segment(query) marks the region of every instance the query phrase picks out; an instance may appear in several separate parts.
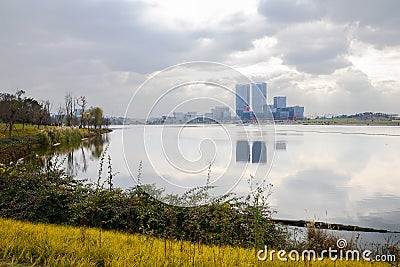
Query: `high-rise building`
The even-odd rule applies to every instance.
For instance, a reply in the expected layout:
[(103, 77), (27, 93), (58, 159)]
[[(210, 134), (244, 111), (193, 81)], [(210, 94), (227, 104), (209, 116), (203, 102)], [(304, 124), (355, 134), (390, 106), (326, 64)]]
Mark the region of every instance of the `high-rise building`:
[(290, 115), (293, 120), (302, 119), (304, 119), (304, 107), (300, 106), (292, 106), (294, 107), (290, 107)]
[(248, 110), (248, 107), (250, 103), (250, 85), (248, 84), (236, 84), (236, 112), (239, 117), (242, 117), (244, 112)]
[(261, 115), (265, 113), (265, 108), (267, 103), (266, 98), (267, 100), (267, 84), (264, 82), (255, 82), (251, 84), (252, 91), (251, 89), (252, 97), (252, 104), (251, 102), (252, 109), (255, 115)]
[(272, 99), (274, 99), (274, 108), (278, 109), (279, 108), (286, 108), (286, 96), (276, 96)]

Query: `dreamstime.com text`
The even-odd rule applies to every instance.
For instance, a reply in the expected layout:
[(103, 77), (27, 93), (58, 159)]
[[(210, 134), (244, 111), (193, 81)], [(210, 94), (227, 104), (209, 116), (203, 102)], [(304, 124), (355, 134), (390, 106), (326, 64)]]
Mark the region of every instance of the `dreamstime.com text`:
[(284, 250), (268, 250), (267, 245), (262, 249), (258, 251), (257, 256), (258, 260), (263, 261), (269, 260), (272, 261), (275, 259), (282, 261), (321, 261), (326, 258), (332, 261), (340, 260), (345, 261), (355, 260), (357, 261), (362, 260), (366, 261), (387, 262), (396, 262), (396, 255), (388, 254), (378, 255), (374, 255), (371, 250), (365, 250), (361, 251), (355, 250), (346, 250), (347, 242), (345, 239), (339, 239), (337, 242), (337, 250), (330, 247), (326, 250), (322, 250), (319, 254), (314, 250), (304, 250), (300, 252), (296, 250), (292, 250), (288, 252)]

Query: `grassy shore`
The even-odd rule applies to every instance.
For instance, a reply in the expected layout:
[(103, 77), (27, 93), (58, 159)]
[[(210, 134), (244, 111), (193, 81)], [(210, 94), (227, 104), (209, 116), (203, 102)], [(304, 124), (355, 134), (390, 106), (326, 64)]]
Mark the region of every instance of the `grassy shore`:
[(0, 219), (0, 256), (3, 260), (3, 266), (139, 266), (271, 266), (332, 266), (387, 266), (387, 264), (374, 262), (373, 264), (365, 261), (333, 261), (326, 259), (322, 261), (298, 262), (283, 262), (276, 259), (262, 262), (257, 259), (255, 250), (226, 246), (209, 246), (183, 241), (177, 241), (162, 239), (136, 234), (128, 234), (91, 228), (59, 226), (46, 224), (36, 224), (5, 219)]
[[(14, 124), (12, 137), (20, 137), (31, 136), (36, 135), (44, 131), (48, 131), (53, 129), (62, 128), (64, 127), (48, 126), (42, 126), (39, 128), (35, 125), (27, 124), (24, 126), (21, 124)], [(82, 128), (83, 129), (79, 129), (79, 130), (83, 136), (84, 137), (90, 137), (101, 134), (110, 132), (112, 130), (108, 129), (104, 129)], [(9, 126), (4, 123), (0, 123), (0, 139), (7, 138), (9, 138), (8, 133), (7, 127)]]
[(25, 125), (23, 128), (22, 124), (15, 124), (14, 127), (13, 136), (7, 137), (8, 131), (4, 131), (6, 126), (4, 123), (0, 123), (0, 129), (4, 129), (0, 133), (0, 163), (4, 164), (8, 164), (26, 156), (32, 153), (38, 149), (43, 149), (47, 147), (55, 145), (67, 146), (79, 144), (83, 138), (88, 138), (105, 133), (112, 131), (108, 129), (82, 129), (67, 127), (44, 126), (39, 129), (33, 125)]
[[(13, 131), (13, 137), (18, 137), (32, 135), (36, 135), (40, 133), (40, 131), (52, 128), (54, 126), (41, 126), (39, 130), (37, 126), (38, 125), (32, 125), (28, 124), (24, 126), (21, 124), (14, 124)], [(7, 127), (9, 126), (4, 123), (0, 123), (0, 139), (9, 137)]]

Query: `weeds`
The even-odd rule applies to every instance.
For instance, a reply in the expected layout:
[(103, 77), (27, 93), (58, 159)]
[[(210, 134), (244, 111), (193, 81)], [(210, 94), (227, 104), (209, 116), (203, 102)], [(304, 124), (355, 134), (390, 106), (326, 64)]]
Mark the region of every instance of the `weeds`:
[[(48, 162), (45, 169), (33, 166), (10, 166), (0, 179), (0, 216), (37, 222), (46, 222), (85, 226), (127, 231), (133, 233), (137, 233), (178, 240), (185, 240), (213, 245), (232, 245), (246, 247), (262, 246), (260, 244), (276, 245), (282, 242), (284, 235), (282, 231), (273, 226), (270, 221), (270, 212), (265, 199), (260, 198), (263, 193), (259, 190), (253, 203), (249, 203), (247, 199), (238, 198), (233, 194), (228, 194), (215, 198), (211, 198), (209, 191), (213, 187), (208, 184), (211, 174), (211, 167), (208, 172), (207, 185), (195, 188), (180, 196), (172, 195), (162, 196), (164, 191), (152, 185), (138, 185), (124, 191), (113, 186), (113, 181), (115, 174), (112, 170), (110, 157), (108, 157), (107, 178), (102, 178), (104, 165), (106, 161), (107, 146), (100, 160), (99, 176), (96, 184), (74, 179), (63, 171), (60, 165), (53, 162)], [(183, 207), (166, 204), (159, 199), (186, 203), (189, 207)], [(141, 167), (140, 166), (138, 178), (140, 183)]]
[[(321, 229), (312, 224), (308, 225), (306, 238), (297, 242), (291, 240), (287, 231), (273, 224), (271, 218), (273, 212), (268, 203), (268, 198), (271, 193), (272, 184), (253, 185), (253, 177), (249, 179), (250, 194), (246, 197), (242, 198), (232, 194), (227, 194), (211, 199), (209, 190), (213, 188), (210, 184), (211, 166), (207, 173), (207, 182), (205, 186), (197, 187), (180, 196), (172, 195), (163, 196), (164, 191), (152, 185), (140, 185), (140, 178), (142, 174), (142, 163), (139, 164), (137, 185), (125, 191), (113, 186), (115, 174), (112, 170), (110, 158), (103, 151), (97, 183), (93, 184), (86, 181), (77, 180), (68, 174), (55, 162), (48, 163), (46, 168), (26, 164), (19, 166), (2, 166), (0, 178), (0, 216), (20, 220), (100, 228), (94, 235), (88, 233), (92, 230), (84, 228), (77, 234), (70, 234), (76, 237), (85, 255), (75, 252), (67, 257), (64, 251), (78, 248), (76, 243), (61, 248), (61, 243), (68, 244), (68, 238), (64, 236), (58, 247), (50, 248), (43, 245), (43, 249), (51, 254), (41, 254), (28, 246), (29, 252), (3, 247), (1, 251), (5, 256), (40, 264), (73, 265), (80, 261), (83, 266), (93, 264), (92, 260), (100, 266), (116, 263), (125, 255), (118, 252), (111, 252), (110, 243), (130, 255), (126, 250), (109, 240), (110, 236), (106, 230), (113, 230), (143, 234), (139, 239), (146, 239), (146, 249), (155, 249), (156, 258), (167, 265), (185, 266), (197, 263), (202, 266), (224, 263), (238, 263), (222, 253), (233, 252), (235, 259), (245, 260), (255, 255), (237, 251), (249, 251), (239, 249), (235, 250), (229, 246), (253, 249), (259, 249), (266, 245), (271, 248), (282, 249), (312, 249), (319, 251), (336, 245), (337, 237)], [(137, 251), (127, 258), (132, 262), (137, 262), (141, 265), (154, 264), (150, 258), (151, 252)], [(136, 246), (143, 246), (144, 242), (134, 241), (127, 236), (120, 235), (119, 237)], [(194, 205), (186, 207), (166, 204), (159, 199), (168, 199), (170, 204), (176, 202)], [(102, 178), (106, 157), (108, 165), (107, 179)], [(397, 243), (384, 249), (394, 251), (399, 247)], [(54, 241), (40, 239), (41, 244), (49, 244)], [(164, 238), (162, 242), (155, 238)], [(115, 260), (112, 255), (119, 255)], [(203, 244), (211, 246), (206, 248)]]
[[(361, 261), (335, 261), (325, 260), (318, 262), (294, 262), (290, 263), (277, 260), (259, 262), (253, 249), (240, 248), (229, 246), (209, 246), (183, 241), (177, 241), (134, 234), (121, 233), (83, 227), (73, 227), (26, 223), (12, 220), (0, 219), (0, 258), (13, 264), (12, 266), (137, 266), (317, 266), (351, 266), (356, 267), (370, 265), (372, 263)], [(389, 266), (384, 263), (373, 262), (372, 266)]]
[(53, 127), (48, 129), (42, 130), (39, 134), (42, 144), (49, 146), (52, 146), (56, 144), (63, 144), (61, 145), (79, 143), (83, 137), (81, 132), (78, 128), (68, 127)]

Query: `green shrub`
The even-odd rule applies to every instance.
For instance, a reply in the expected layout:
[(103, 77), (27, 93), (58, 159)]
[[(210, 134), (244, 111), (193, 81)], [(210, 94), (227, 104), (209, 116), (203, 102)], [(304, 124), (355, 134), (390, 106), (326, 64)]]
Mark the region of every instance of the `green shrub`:
[[(186, 240), (208, 244), (241, 246), (246, 247), (258, 247), (265, 244), (276, 247), (284, 243), (285, 234), (271, 223), (269, 207), (263, 204), (253, 202), (230, 195), (227, 195), (215, 200), (210, 204), (196, 207), (183, 207), (168, 205), (153, 198), (147, 194), (143, 188), (151, 189), (157, 192), (161, 190), (149, 185), (139, 185), (126, 191), (112, 187), (112, 179), (106, 180), (107, 188), (102, 184), (86, 184), (67, 175), (56, 163), (50, 161), (45, 164), (46, 168), (34, 166), (13, 166), (0, 169), (0, 216), (14, 219), (63, 224), (80, 225), (125, 231), (135, 233), (139, 233), (176, 240)], [(209, 187), (198, 187), (182, 197), (194, 202), (198, 201), (203, 202)]]
[(19, 159), (24, 157), (30, 153), (38, 146), (39, 142), (39, 137), (33, 136), (29, 136), (25, 137), (12, 137), (8, 138), (0, 139), (0, 163), (5, 164), (9, 164), (10, 162), (14, 162)]

